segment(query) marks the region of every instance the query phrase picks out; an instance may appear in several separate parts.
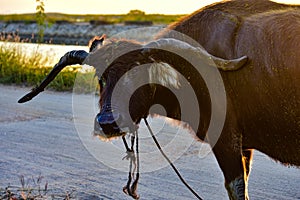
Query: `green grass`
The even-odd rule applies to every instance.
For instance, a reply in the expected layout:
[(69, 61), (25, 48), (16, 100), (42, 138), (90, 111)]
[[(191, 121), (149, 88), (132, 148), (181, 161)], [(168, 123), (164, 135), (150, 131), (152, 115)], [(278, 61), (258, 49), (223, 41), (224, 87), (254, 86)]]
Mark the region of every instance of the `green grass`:
[[(54, 23), (57, 21), (62, 20), (70, 22), (88, 22), (91, 20), (100, 20), (105, 21), (111, 23), (122, 23), (125, 21), (151, 21), (156, 24), (168, 24), (178, 20), (180, 18), (185, 15), (174, 15), (152, 14), (146, 14), (142, 12), (133, 13), (131, 12), (127, 14), (116, 15), (112, 14), (106, 15), (100, 15), (102, 14), (97, 15), (93, 14), (87, 15), (65, 14), (59, 13), (46, 13), (46, 20), (50, 23)], [(16, 14), (0, 15), (0, 21), (8, 22), (13, 21), (17, 21), (21, 20), (29, 23), (36, 20), (35, 15), (35, 13), (31, 13), (27, 14)]]
[[(0, 46), (0, 83), (3, 84), (26, 86), (35, 86), (39, 84), (46, 76), (52, 69), (52, 67), (46, 66), (47, 60), (47, 56), (41, 54), (37, 49), (29, 55), (25, 54), (20, 47), (13, 45), (6, 44)], [(76, 79), (76, 86), (79, 85), (80, 87), (76, 87), (76, 92), (84, 93), (91, 92), (95, 91), (95, 80), (93, 71), (83, 72), (80, 71), (80, 66), (70, 66), (62, 70), (54, 80), (49, 84), (48, 88), (58, 91), (72, 91)]]

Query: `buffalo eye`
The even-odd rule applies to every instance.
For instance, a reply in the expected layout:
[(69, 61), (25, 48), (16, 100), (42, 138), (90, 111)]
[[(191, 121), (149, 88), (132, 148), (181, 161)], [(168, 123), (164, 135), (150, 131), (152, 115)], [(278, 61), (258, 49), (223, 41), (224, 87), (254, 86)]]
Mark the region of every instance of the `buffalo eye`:
[(100, 89), (102, 90), (106, 85), (106, 81), (102, 76), (99, 80)]

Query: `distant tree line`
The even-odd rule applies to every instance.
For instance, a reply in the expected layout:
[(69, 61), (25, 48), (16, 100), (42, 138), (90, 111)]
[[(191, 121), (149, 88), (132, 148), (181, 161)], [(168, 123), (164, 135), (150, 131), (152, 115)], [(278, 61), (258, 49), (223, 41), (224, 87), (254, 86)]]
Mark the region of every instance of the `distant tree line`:
[(126, 14), (89, 14), (83, 15), (77, 14), (73, 14), (55, 13), (45, 12), (47, 6), (44, 5), (45, 0), (34, 0), (36, 4), (36, 13), (16, 14), (0, 14), (0, 23), (23, 23), (27, 24), (36, 23), (39, 25), (40, 38), (43, 39), (43, 32), (46, 27), (53, 24), (72, 23), (89, 23), (89, 22), (93, 25), (118, 24), (120, 24), (134, 21), (141, 22), (150, 21), (154, 24), (169, 24), (175, 21), (185, 15), (175, 15), (153, 14), (147, 14), (143, 11), (139, 10), (131, 10)]

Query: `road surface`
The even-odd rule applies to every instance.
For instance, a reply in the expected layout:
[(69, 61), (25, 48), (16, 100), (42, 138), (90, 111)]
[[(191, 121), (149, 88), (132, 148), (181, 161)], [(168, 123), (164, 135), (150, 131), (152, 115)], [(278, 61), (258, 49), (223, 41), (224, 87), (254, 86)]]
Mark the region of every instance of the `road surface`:
[[(114, 169), (101, 161), (101, 156), (97, 159), (90, 153), (92, 149), (84, 145), (74, 123), (74, 118), (72, 107), (72, 93), (61, 93), (45, 91), (30, 102), (23, 104), (17, 104), (17, 100), (31, 89), (0, 85), (0, 189), (10, 185), (20, 185), (20, 176), (23, 175), (28, 178), (41, 174), (48, 183), (48, 188), (60, 192), (73, 191), (74, 199), (131, 199), (122, 192), (122, 188), (127, 182), (127, 172)], [(260, 152), (255, 152), (254, 159), (249, 185), (249, 195), (252, 200), (266, 199), (291, 200), (300, 199), (300, 169), (293, 167), (286, 167), (272, 160)], [(224, 179), (213, 154), (209, 153), (202, 156), (199, 148), (203, 146), (198, 142), (193, 142), (183, 154), (174, 163), (187, 181), (200, 195), (204, 200), (228, 199), (226, 192), (223, 185)], [(166, 200), (175, 199), (186, 200), (195, 198), (182, 184), (169, 166), (163, 168), (141, 173), (138, 189), (141, 199), (161, 199)], [(128, 161), (122, 161), (124, 152), (116, 156), (124, 167), (128, 167)], [(110, 155), (110, 152), (103, 151), (102, 155)], [(99, 141), (99, 150), (104, 142)], [(139, 145), (143, 148), (143, 140)], [(86, 137), (93, 137), (89, 133)], [(78, 95), (84, 97), (89, 95)], [(147, 167), (141, 165), (142, 169)], [(149, 158), (140, 158), (146, 160)]]

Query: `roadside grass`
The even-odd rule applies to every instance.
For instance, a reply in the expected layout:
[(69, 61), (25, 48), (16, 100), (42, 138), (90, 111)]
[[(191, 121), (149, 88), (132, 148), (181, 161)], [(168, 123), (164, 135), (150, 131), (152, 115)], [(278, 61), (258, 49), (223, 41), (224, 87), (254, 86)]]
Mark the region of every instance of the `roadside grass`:
[(48, 188), (48, 182), (44, 181), (44, 177), (40, 175), (36, 176), (38, 177), (33, 177), (25, 178), (23, 174), (19, 177), (21, 186), (16, 186), (8, 185), (8, 186), (4, 188), (0, 188), (0, 199), (3, 200), (46, 200), (50, 199), (63, 200), (67, 200), (74, 199), (74, 195), (73, 194), (74, 190), (70, 192), (69, 191), (63, 192), (58, 192)]
[[(7, 45), (0, 45), (0, 83), (3, 84), (23, 86), (35, 86), (39, 84), (46, 77), (48, 73), (52, 70), (53, 66), (47, 66), (47, 62), (49, 58), (45, 55), (38, 51), (38, 48), (28, 55), (23, 52), (22, 48), (15, 45), (5, 44)], [(74, 85), (75, 79), (76, 81), (76, 92), (83, 93), (87, 93), (95, 91), (95, 87), (91, 85), (95, 85), (94, 70), (82, 70), (81, 66), (75, 65), (73, 66), (69, 66), (62, 70), (57, 76), (47, 87), (48, 88), (57, 91), (72, 91)], [(77, 80), (76, 80), (77, 74), (78, 76)]]
[[(51, 25), (57, 21), (61, 21), (73, 23), (76, 22), (89, 22), (92, 20), (99, 20), (114, 24), (118, 23), (122, 23), (129, 20), (138, 21), (151, 21), (155, 24), (169, 24), (176, 21), (185, 15), (175, 15), (153, 14), (145, 14), (144, 12), (136, 10), (132, 10), (127, 14), (90, 14), (84, 15), (74, 14), (52, 13), (46, 13), (46, 19)], [(6, 22), (23, 21), (29, 23), (35, 22), (35, 13), (29, 13), (27, 14), (14, 14), (0, 15), (0, 21)]]

